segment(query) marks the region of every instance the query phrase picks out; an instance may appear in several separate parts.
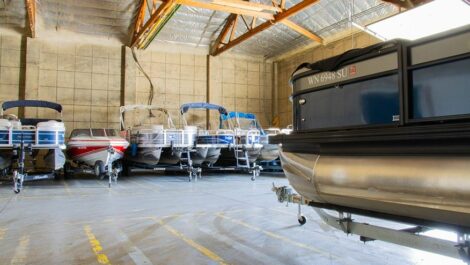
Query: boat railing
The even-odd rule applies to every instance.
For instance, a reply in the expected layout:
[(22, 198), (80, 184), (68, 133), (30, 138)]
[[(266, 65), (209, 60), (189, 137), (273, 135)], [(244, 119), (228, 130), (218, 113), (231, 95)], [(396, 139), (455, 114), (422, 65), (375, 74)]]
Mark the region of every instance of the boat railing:
[(65, 128), (38, 128), (37, 126), (29, 125), (23, 125), (21, 126), (10, 126), (6, 128), (0, 130), (0, 148), (11, 148), (15, 145), (21, 144), (22, 142), (26, 145), (30, 145), (34, 149), (47, 149), (56, 148), (65, 149)]
[(164, 136), (164, 143), (165, 147), (186, 148), (191, 147), (194, 145), (195, 135), (193, 131), (191, 131), (180, 129), (166, 129), (163, 134)]
[(260, 141), (261, 132), (257, 129), (252, 129), (246, 130), (238, 128), (235, 129), (235, 134), (238, 140), (236, 144), (247, 147), (252, 148), (260, 148), (262, 147), (262, 143)]

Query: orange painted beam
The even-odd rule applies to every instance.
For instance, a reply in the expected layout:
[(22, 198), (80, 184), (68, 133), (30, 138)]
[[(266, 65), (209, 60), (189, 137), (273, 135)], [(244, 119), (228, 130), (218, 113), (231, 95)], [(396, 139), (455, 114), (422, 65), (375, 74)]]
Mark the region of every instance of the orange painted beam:
[(235, 14), (251, 16), (263, 18), (269, 20), (275, 19), (274, 18), (273, 14), (265, 12), (258, 11), (252, 10), (236, 7), (229, 6), (206, 2), (190, 0), (176, 0), (174, 1), (178, 4), (199, 8), (207, 9), (216, 11), (220, 11)]
[(171, 10), (171, 7), (175, 5), (175, 1), (171, 0), (163, 2), (160, 6), (159, 6), (155, 12), (149, 19), (142, 28), (141, 26), (139, 30), (140, 31), (135, 32), (133, 39), (131, 43), (130, 47), (135, 47), (139, 41), (143, 38), (147, 31), (148, 33), (152, 27)]
[(269, 28), (277, 23), (281, 22), (303, 10), (320, 1), (318, 0), (303, 0), (303, 1), (292, 7), (278, 14), (274, 15), (274, 19), (263, 23), (248, 31), (237, 38), (234, 39), (222, 47), (217, 47), (211, 54), (213, 57), (224, 52), (245, 41), (255, 35)]
[(317, 35), (313, 33), (299, 25), (286, 19), (287, 20), (283, 20), (281, 23), (285, 25), (291, 29), (313, 40), (320, 43), (323, 43), (323, 39)]
[(232, 27), (237, 20), (238, 16), (237, 14), (232, 14), (230, 15), (229, 15), (225, 24), (216, 40), (211, 48), (211, 53), (216, 51), (222, 43), (226, 37)]
[(31, 37), (34, 38), (35, 38), (36, 32), (35, 28), (36, 16), (36, 0), (26, 0), (26, 7), (28, 15), (29, 28), (31, 33)]

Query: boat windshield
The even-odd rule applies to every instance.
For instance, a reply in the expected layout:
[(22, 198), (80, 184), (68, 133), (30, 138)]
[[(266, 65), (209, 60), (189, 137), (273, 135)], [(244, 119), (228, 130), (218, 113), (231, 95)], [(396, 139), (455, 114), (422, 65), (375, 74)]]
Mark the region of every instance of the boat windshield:
[(70, 137), (72, 138), (75, 137), (89, 137), (90, 135), (90, 129), (74, 129), (72, 132)]
[(105, 129), (91, 129), (92, 133), (92, 136), (95, 137), (106, 137)]
[(250, 119), (239, 118), (239, 125), (240, 129), (249, 130), (254, 129), (258, 129), (258, 125), (256, 120)]
[(106, 129), (105, 128), (106, 134), (109, 138), (110, 136), (113, 137), (118, 136), (118, 133), (116, 129)]

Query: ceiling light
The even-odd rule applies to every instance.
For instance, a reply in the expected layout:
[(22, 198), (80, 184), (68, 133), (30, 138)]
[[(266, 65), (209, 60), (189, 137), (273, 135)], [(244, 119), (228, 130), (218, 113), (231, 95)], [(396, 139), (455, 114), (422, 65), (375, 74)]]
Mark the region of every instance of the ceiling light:
[(357, 28), (383, 41), (387, 40), (386, 38), (382, 36), (375, 32), (374, 32), (368, 28), (360, 25), (355, 22), (351, 22), (352, 25)]
[(470, 5), (467, 0), (434, 0), (434, 1), (417, 7), (404, 12), (369, 25), (365, 28), (372, 32), (387, 39), (401, 38), (410, 40), (414, 40), (470, 24)]

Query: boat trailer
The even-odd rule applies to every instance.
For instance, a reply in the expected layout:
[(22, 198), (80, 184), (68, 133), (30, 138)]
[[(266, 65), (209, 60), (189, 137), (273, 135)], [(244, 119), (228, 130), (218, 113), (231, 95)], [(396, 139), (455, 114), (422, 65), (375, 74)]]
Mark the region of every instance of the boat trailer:
[(272, 191), (276, 193), (277, 198), (280, 203), (293, 203), (298, 205), (298, 221), (300, 225), (304, 225), (307, 221), (306, 217), (302, 214), (301, 207), (303, 205), (312, 206), (316, 212), (325, 223), (349, 235), (350, 234), (358, 235), (360, 240), (365, 243), (371, 241), (378, 240), (429, 252), (461, 260), (470, 265), (470, 233), (459, 231), (457, 240), (453, 241), (436, 238), (420, 234), (427, 231), (432, 230), (432, 228), (420, 225), (400, 230), (353, 221), (352, 213), (334, 209), (330, 209), (338, 212), (338, 217), (334, 216), (326, 212), (325, 208), (321, 208), (321, 203), (317, 203), (308, 200), (299, 195), (294, 193), (291, 188), (284, 186), (276, 187), (273, 182)]
[(129, 177), (134, 172), (147, 172), (151, 171), (156, 172), (186, 172), (188, 175), (188, 181), (191, 182), (193, 181), (197, 182), (197, 180), (202, 178), (202, 169), (199, 167), (194, 167), (192, 163), (191, 153), (196, 151), (193, 149), (189, 149), (182, 152), (179, 164), (173, 165), (158, 164), (155, 166), (149, 166), (145, 164), (136, 162), (126, 161), (124, 165), (124, 174)]
[(75, 174), (81, 174), (81, 173), (94, 175), (100, 178), (100, 180), (105, 179), (103, 178), (108, 177), (108, 187), (111, 188), (112, 184), (117, 184), (117, 180), (123, 170), (121, 162), (118, 160), (113, 163), (110, 158), (116, 152), (112, 146), (109, 146), (107, 150), (108, 153), (106, 161), (108, 161), (107, 165), (104, 165), (102, 161), (96, 161), (94, 167), (89, 167), (91, 166), (77, 164), (77, 166), (72, 166), (72, 164), (68, 162), (65, 163), (64, 168), (64, 177), (66, 178)]
[(32, 155), (33, 149), (31, 144), (25, 145), (23, 139), (19, 145), (13, 145), (13, 155), (16, 165), (13, 169), (13, 191), (16, 193), (20, 193), (23, 188), (23, 183), (26, 181), (30, 181), (52, 179), (56, 179), (57, 173), (53, 171), (51, 172), (46, 172), (42, 173), (38, 172), (34, 173), (30, 173), (26, 172), (25, 167), (25, 162), (26, 154)]

